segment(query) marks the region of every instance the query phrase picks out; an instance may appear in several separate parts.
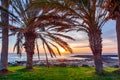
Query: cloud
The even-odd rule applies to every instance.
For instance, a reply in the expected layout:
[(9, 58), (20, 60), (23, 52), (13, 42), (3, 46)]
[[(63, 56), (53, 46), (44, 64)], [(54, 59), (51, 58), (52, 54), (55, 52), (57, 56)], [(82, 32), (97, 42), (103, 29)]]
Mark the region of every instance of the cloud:
[(89, 46), (90, 45), (86, 45), (82, 46), (75, 46), (72, 48), (88, 48)]

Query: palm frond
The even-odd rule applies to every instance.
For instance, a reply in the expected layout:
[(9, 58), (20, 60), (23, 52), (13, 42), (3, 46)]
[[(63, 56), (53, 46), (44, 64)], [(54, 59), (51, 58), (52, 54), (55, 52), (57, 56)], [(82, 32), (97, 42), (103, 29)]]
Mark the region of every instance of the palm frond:
[(55, 42), (67, 51), (70, 51), (68, 52), (72, 53), (72, 49), (69, 47), (68, 43), (62, 40), (61, 38), (51, 34), (52, 33), (49, 33), (45, 35), (50, 39)]
[(38, 57), (39, 61), (40, 59), (40, 54), (39, 47), (36, 39), (36, 45)]
[(21, 57), (21, 54), (23, 45), (22, 40), (23, 36), (20, 32), (18, 33), (17, 34), (17, 39), (13, 49), (14, 52), (15, 50), (16, 49), (18, 55)]
[(52, 33), (52, 35), (57, 36), (58, 36), (68, 39), (75, 41), (75, 39), (69, 36), (63, 34), (57, 33)]
[(41, 38), (43, 42), (46, 46), (51, 56), (52, 57), (56, 57), (56, 56), (53, 50), (45, 39), (40, 35), (39, 34), (40, 40)]
[(61, 53), (58, 47), (52, 43), (50, 42), (49, 42), (52, 46), (56, 48), (59, 55), (61, 55)]
[(47, 65), (49, 69), (49, 67), (48, 56), (47, 55), (45, 47), (45, 43), (42, 41), (43, 48), (45, 53)]

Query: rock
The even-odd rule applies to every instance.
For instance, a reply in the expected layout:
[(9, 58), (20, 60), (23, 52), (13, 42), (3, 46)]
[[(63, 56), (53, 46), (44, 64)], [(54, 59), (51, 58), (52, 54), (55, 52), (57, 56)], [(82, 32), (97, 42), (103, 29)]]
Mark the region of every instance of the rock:
[(21, 64), (23, 62), (19, 61), (14, 61), (18, 64)]
[(58, 63), (54, 63), (53, 66), (57, 66), (56, 67), (60, 65)]
[(41, 66), (46, 66), (45, 63), (42, 62), (38, 65)]
[(11, 66), (18, 66), (17, 62), (12, 62), (8, 64)]
[(117, 65), (113, 65), (114, 68), (119, 68), (119, 66)]
[(88, 67), (90, 66), (86, 64), (82, 64), (81, 68), (82, 67)]
[(61, 67), (65, 67), (68, 66), (64, 63), (60, 63), (59, 66)]
[(68, 66), (73, 67), (78, 67), (78, 64), (73, 63), (69, 63), (71, 64), (68, 64)]

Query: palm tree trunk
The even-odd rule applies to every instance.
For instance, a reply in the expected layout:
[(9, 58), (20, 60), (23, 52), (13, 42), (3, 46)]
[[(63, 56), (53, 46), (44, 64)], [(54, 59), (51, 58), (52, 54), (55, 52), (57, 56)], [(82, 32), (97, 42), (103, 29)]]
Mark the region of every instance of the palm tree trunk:
[(120, 68), (120, 16), (118, 16), (116, 20), (116, 28), (117, 40), (118, 51), (119, 63), (119, 70)]
[(89, 37), (90, 47), (92, 51), (94, 58), (95, 69), (97, 73), (101, 73), (99, 74), (103, 73), (103, 69), (102, 60), (102, 44), (101, 31), (96, 31), (98, 32), (93, 32), (89, 34), (88, 33)]
[(34, 33), (32, 32), (28, 32), (26, 33), (25, 34), (25, 42), (24, 46), (25, 44), (25, 49), (27, 54), (27, 58), (26, 69), (32, 69), (33, 68), (32, 63), (33, 65), (33, 57), (35, 46), (35, 38), (36, 38)]
[(33, 65), (32, 67), (33, 61), (33, 53), (28, 52), (30, 53), (28, 53), (27, 51), (27, 60), (26, 69), (33, 69)]
[[(9, 17), (7, 13), (2, 11), (1, 16), (1, 20), (4, 25), (2, 28), (2, 46), (1, 55), (0, 66), (0, 70), (4, 72), (7, 72), (8, 70), (8, 40), (9, 42), (8, 37), (8, 26), (7, 26), (9, 23)], [(8, 4), (8, 0), (1, 0), (2, 2), (2, 6), (6, 8), (7, 10), (9, 6)]]

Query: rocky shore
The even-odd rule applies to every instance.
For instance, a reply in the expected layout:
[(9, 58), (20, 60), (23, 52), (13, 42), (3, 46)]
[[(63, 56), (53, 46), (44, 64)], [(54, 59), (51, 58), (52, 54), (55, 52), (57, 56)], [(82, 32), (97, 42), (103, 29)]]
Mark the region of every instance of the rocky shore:
[[(77, 59), (71, 60), (66, 59), (62, 59), (50, 60), (48, 62), (50, 67), (51, 66), (57, 66), (64, 67), (68, 66), (75, 67), (94, 67), (94, 63), (93, 56), (91, 55), (74, 55), (76, 56), (72, 56), (70, 57), (84, 58), (86, 59), (81, 60)], [(103, 66), (106, 67), (116, 67), (117, 69), (118, 65), (118, 59), (113, 59), (110, 57), (117, 57), (117, 55), (103, 55), (102, 58), (103, 62)], [(45, 60), (36, 60), (38, 61), (34, 61), (33, 64), (35, 66), (47, 66), (47, 61)], [(14, 66), (25, 66), (26, 65), (26, 61), (16, 61), (14, 62), (10, 62), (9, 65)]]

